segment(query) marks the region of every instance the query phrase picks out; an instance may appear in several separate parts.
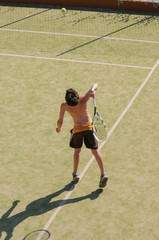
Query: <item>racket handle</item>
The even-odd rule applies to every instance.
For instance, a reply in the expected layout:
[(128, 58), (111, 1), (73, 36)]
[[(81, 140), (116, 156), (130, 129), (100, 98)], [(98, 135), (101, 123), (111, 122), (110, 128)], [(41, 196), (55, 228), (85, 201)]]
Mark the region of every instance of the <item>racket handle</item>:
[(95, 98), (92, 98), (94, 106), (95, 107), (96, 107), (96, 103)]

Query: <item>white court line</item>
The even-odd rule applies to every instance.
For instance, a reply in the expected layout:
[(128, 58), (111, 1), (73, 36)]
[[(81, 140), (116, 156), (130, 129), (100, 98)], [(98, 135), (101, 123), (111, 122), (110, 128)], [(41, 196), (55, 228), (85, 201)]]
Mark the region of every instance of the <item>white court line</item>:
[(25, 55), (10, 54), (4, 53), (0, 53), (0, 56), (4, 56), (17, 57), (26, 58), (41, 59), (46, 60), (63, 61), (68, 62), (85, 63), (89, 64), (102, 65), (115, 66), (122, 67), (133, 68), (148, 69), (152, 69), (151, 67), (147, 67), (137, 66), (132, 65), (116, 64), (110, 63), (100, 62), (84, 61), (81, 60), (67, 59), (56, 58), (48, 57), (33, 56)]
[(136, 39), (119, 38), (111, 37), (104, 37), (102, 38), (101, 36), (86, 35), (76, 34), (59, 33), (53, 32), (37, 31), (26, 30), (16, 29), (12, 29), (0, 28), (1, 31), (10, 31), (17, 32), (28, 33), (43, 34), (54, 35), (69, 36), (78, 37), (95, 38), (100, 38), (105, 39), (118, 40), (122, 41), (139, 42), (145, 43), (158, 44), (159, 44), (159, 42), (157, 41), (140, 40)]
[[(153, 67), (147, 76), (144, 81), (139, 88), (128, 104), (127, 106), (117, 120), (108, 133), (108, 136), (105, 142), (101, 143), (99, 147), (99, 150), (101, 150), (104, 145), (107, 141), (118, 125), (133, 103), (151, 76), (159, 64), (159, 58), (158, 60)], [(46, 224), (43, 229), (46, 230), (47, 230), (50, 225), (51, 225), (55, 218), (58, 214), (64, 205), (65, 203), (69, 198), (75, 188), (75, 185), (71, 187), (69, 191), (66, 195), (64, 199), (61, 203), (56, 209), (54, 213), (52, 215), (49, 220)], [(94, 159), (94, 155), (89, 161), (83, 170), (80, 176), (81, 180), (82, 179), (85, 173), (88, 169), (92, 163)], [(41, 239), (41, 235), (39, 239), (38, 237), (36, 240), (40, 240)]]

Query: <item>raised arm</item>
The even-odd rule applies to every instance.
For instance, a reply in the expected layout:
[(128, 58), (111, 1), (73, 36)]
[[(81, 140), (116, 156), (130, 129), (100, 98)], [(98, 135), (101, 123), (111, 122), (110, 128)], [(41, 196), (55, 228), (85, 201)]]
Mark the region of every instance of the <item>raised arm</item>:
[(98, 86), (98, 84), (96, 83), (92, 85), (92, 86), (86, 94), (82, 97), (82, 101), (88, 102), (86, 101), (88, 101), (90, 97), (95, 98), (95, 91), (97, 90)]
[(63, 103), (62, 102), (60, 109), (59, 120), (58, 118), (56, 131), (58, 134), (61, 130), (61, 126), (62, 128), (63, 121), (65, 110), (65, 105), (67, 104)]
[(95, 95), (95, 91), (97, 90), (98, 86), (98, 84), (96, 83), (94, 84), (93, 85), (90, 90), (91, 97), (93, 97), (94, 99)]

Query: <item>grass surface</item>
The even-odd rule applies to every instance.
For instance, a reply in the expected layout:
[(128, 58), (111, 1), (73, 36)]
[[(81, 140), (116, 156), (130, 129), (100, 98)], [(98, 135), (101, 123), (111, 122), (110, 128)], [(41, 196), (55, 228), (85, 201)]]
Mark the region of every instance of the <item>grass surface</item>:
[[(69, 131), (72, 127), (72, 121), (67, 113), (65, 119), (61, 134), (57, 135), (55, 131), (59, 110), (60, 103), (64, 100), (65, 90), (70, 87), (76, 88), (82, 96), (94, 82), (98, 82), (97, 102), (98, 108), (106, 122), (109, 131), (114, 124), (149, 73), (151, 69), (121, 66), (111, 66), (86, 63), (58, 61), (54, 60), (17, 57), (0, 55), (1, 75), (1, 146), (0, 195), (0, 227), (1, 239), (7, 239), (20, 240), (30, 232), (44, 227), (69, 190), (72, 170), (72, 149), (68, 148), (69, 138)], [(100, 173), (96, 162), (94, 161), (74, 191), (48, 229), (51, 234), (51, 240), (67, 240), (72, 238), (90, 240), (97, 240), (101, 239), (114, 240), (120, 239), (125, 240), (157, 240), (159, 233), (157, 224), (159, 220), (158, 207), (158, 185), (159, 181), (158, 174), (159, 167), (158, 160), (158, 106), (159, 86), (158, 82), (159, 70), (159, 65), (153, 73), (146, 85), (104, 146), (101, 151), (109, 178), (108, 186), (105, 190), (98, 189), (98, 185)], [(100, 36), (119, 31), (110, 35), (112, 37), (152, 41), (157, 43), (145, 42), (138, 42), (110, 39), (101, 39), (69, 52), (58, 58), (128, 65), (152, 68), (158, 59), (159, 53), (158, 47), (159, 37), (159, 19), (155, 16), (135, 15), (104, 12), (68, 11), (68, 15), (63, 15), (56, 9), (21, 8), (1, 7), (0, 25), (2, 29), (41, 31)], [(0, 30), (0, 53), (26, 55), (56, 58), (58, 54), (78, 46), (97, 38), (53, 35), (35, 33), (13, 32), (6, 30)], [(83, 147), (79, 169), (79, 173), (81, 173), (91, 157), (91, 152)], [(88, 105), (89, 111), (93, 111), (91, 100)], [(4, 238), (8, 232), (8, 238)]]

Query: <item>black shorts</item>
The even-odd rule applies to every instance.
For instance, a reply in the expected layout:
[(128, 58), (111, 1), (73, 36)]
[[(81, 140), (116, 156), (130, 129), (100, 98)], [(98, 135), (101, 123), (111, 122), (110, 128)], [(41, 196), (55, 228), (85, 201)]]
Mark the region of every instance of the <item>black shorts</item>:
[(85, 146), (90, 149), (98, 149), (98, 143), (94, 137), (93, 132), (93, 130), (85, 130), (87, 131), (83, 131), (75, 133), (72, 136), (71, 134), (70, 147), (75, 148), (81, 148), (83, 144), (83, 140), (85, 145)]

